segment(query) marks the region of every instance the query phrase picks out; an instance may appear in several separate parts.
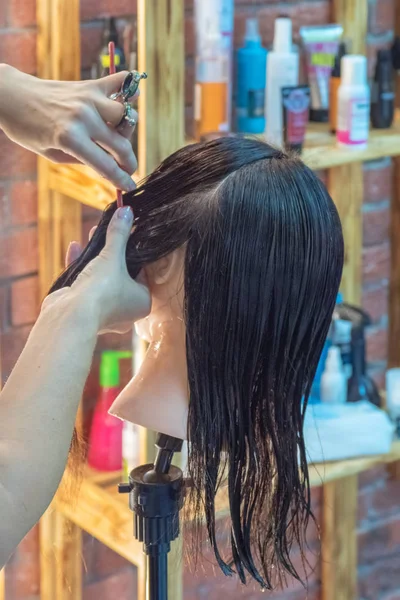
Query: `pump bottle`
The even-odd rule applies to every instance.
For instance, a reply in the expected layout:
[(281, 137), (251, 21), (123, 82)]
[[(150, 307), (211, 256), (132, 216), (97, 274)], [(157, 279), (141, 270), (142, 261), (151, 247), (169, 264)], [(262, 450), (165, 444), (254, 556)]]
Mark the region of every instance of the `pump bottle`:
[(273, 49), (267, 56), (267, 79), (266, 102), (266, 132), (267, 142), (277, 146), (282, 147), (283, 143), (283, 129), (282, 88), (297, 86), (299, 74), (299, 53), (294, 51), (292, 41), (292, 23), (290, 19), (286, 17), (280, 17), (275, 20), (275, 27)]
[(99, 399), (96, 406), (91, 428), (90, 437), (88, 459), (89, 466), (100, 471), (117, 471), (122, 469), (122, 443), (123, 421), (107, 413), (121, 390), (120, 385), (120, 367), (119, 360), (132, 357), (132, 352), (107, 351), (102, 353), (100, 367), (100, 384), (101, 390)]
[(344, 371), (341, 356), (340, 349), (336, 346), (331, 346), (328, 351), (328, 354), (325, 365), (325, 369), (321, 379), (321, 399), (323, 403), (340, 404), (345, 403), (347, 398), (347, 378)]

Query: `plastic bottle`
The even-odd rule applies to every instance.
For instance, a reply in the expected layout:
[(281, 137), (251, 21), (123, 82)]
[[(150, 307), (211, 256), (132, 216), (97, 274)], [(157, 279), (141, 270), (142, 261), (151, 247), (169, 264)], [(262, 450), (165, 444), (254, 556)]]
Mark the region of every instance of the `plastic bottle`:
[(99, 67), (98, 76), (102, 77), (109, 74), (109, 65), (110, 67), (108, 46), (109, 42), (113, 41), (115, 45), (115, 61), (116, 73), (126, 69), (126, 62), (123, 49), (119, 42), (119, 37), (116, 25), (115, 18), (111, 17), (106, 22), (103, 34), (102, 48), (99, 54)]
[(267, 51), (261, 45), (261, 38), (259, 34), (257, 19), (246, 19), (246, 30), (244, 40), (244, 46), (237, 51), (237, 84), (236, 103), (237, 131), (247, 133), (263, 133), (265, 129), (265, 96)]
[(393, 122), (394, 116), (394, 101), (393, 70), (392, 58), (390, 50), (384, 50), (380, 49), (377, 54), (377, 60), (374, 79), (372, 87), (371, 110), (371, 123), (374, 128), (381, 129), (390, 128)]
[(339, 146), (357, 150), (366, 148), (369, 134), (370, 108), (370, 91), (367, 81), (367, 60), (365, 56), (357, 55), (347, 55), (342, 58), (341, 63), (342, 78), (338, 93), (338, 106), (337, 139)]
[(292, 23), (290, 19), (286, 17), (280, 17), (275, 20), (275, 25), (273, 49), (267, 56), (267, 68), (266, 109), (266, 131), (267, 141), (272, 144), (282, 147), (283, 143), (283, 130), (282, 87), (298, 86), (299, 70), (299, 54), (294, 51), (292, 41)]
[(119, 419), (107, 413), (120, 391), (120, 367), (119, 360), (133, 356), (131, 352), (108, 351), (102, 353), (100, 368), (100, 396), (96, 406), (91, 427), (88, 460), (89, 466), (100, 471), (117, 471), (122, 469), (122, 440), (123, 422)]
[(230, 69), (231, 65), (230, 48), (220, 30), (221, 7), (218, 3), (218, 10), (211, 11), (209, 6), (210, 0), (203, 4), (203, 0), (197, 0), (195, 4), (196, 34), (197, 41), (196, 50), (195, 94), (194, 101), (195, 135), (198, 140), (202, 135), (212, 132), (227, 132), (229, 128), (229, 111)]
[(329, 109), (329, 116), (331, 132), (336, 133), (337, 126), (338, 108), (338, 92), (341, 82), (341, 61), (342, 57), (346, 54), (346, 47), (344, 42), (341, 42), (339, 46), (339, 51), (335, 58), (334, 66), (332, 70), (330, 81), (330, 87), (329, 94), (330, 92)]
[(347, 398), (347, 379), (343, 369), (340, 350), (337, 346), (331, 346), (328, 351), (328, 354), (325, 365), (325, 369), (321, 379), (321, 402), (334, 404), (345, 403)]

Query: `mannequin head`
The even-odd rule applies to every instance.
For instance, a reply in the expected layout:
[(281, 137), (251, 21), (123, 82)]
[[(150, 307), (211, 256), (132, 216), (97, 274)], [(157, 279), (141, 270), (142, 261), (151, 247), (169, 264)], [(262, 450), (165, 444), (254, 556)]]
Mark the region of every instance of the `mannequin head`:
[[(301, 543), (310, 513), (308, 474), (302, 429), (306, 404), (335, 303), (343, 266), (343, 239), (338, 213), (322, 182), (295, 156), (288, 155), (259, 141), (240, 138), (224, 138), (216, 141), (188, 146), (169, 157), (134, 191), (124, 196), (124, 203), (132, 206), (136, 225), (128, 243), (126, 258), (129, 271), (133, 278), (146, 267), (153, 300), (152, 314), (148, 320), (151, 336), (161, 310), (174, 321), (182, 316), (188, 395), (187, 437), (189, 441), (188, 470), (193, 482), (190, 497), (197, 515), (205, 512), (208, 534), (218, 561), (225, 574), (233, 571), (228, 561), (220, 555), (215, 535), (215, 497), (221, 478), (221, 469), (226, 465), (232, 532), (232, 556), (236, 572), (244, 582), (246, 574), (268, 588), (282, 571), (298, 576), (289, 555), (293, 541)], [(82, 256), (61, 275), (53, 289), (71, 284), (86, 264), (98, 254), (104, 245), (107, 226), (116, 207), (115, 203), (106, 209), (96, 232)]]

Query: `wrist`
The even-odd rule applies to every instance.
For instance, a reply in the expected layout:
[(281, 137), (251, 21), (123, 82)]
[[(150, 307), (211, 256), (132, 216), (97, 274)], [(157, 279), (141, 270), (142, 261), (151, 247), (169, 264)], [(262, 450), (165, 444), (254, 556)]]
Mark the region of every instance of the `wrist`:
[(96, 338), (100, 328), (100, 312), (97, 304), (90, 296), (83, 294), (79, 295), (72, 289), (67, 287), (51, 294), (44, 300), (40, 314), (39, 321), (49, 328), (65, 326), (80, 331), (84, 338)]

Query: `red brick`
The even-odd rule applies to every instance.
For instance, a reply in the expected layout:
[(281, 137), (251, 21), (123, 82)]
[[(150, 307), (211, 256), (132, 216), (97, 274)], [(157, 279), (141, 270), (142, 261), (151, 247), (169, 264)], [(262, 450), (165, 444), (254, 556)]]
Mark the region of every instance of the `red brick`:
[(25, 230), (7, 231), (0, 239), (0, 277), (10, 277), (23, 275), (32, 273), (37, 271), (38, 264), (37, 232), (36, 228), (30, 228)]
[(102, 39), (103, 26), (97, 23), (89, 26), (82, 26), (80, 31), (81, 37), (81, 69), (87, 69), (91, 68), (93, 64), (97, 62), (99, 49), (101, 47)]
[(367, 371), (368, 376), (372, 378), (378, 390), (385, 390), (385, 376), (387, 367), (385, 362), (378, 366), (374, 365), (374, 366), (368, 368)]
[(0, 56), (2, 61), (11, 65), (30, 74), (34, 74), (36, 71), (36, 33), (33, 31), (22, 31), (18, 32), (0, 32)]
[(368, 24), (369, 32), (373, 34), (380, 34), (393, 30), (395, 15), (395, 8), (394, 4), (395, 0), (377, 0), (369, 3), (368, 20)]
[(383, 39), (380, 37), (374, 40), (367, 43), (367, 48), (368, 70), (368, 77), (373, 77), (375, 69), (376, 59), (378, 49), (390, 49), (393, 41), (393, 36), (390, 34), (384, 36)]
[(94, 569), (95, 575), (102, 578), (112, 574), (116, 571), (129, 567), (128, 561), (101, 543), (97, 542), (95, 552)]
[(195, 72), (195, 68), (193, 62), (191, 62), (186, 64), (185, 73), (185, 105), (192, 105), (194, 102), (194, 94)]
[(364, 203), (368, 203), (379, 202), (383, 200), (390, 200), (392, 196), (392, 175), (393, 173), (392, 162), (390, 158), (385, 158), (380, 160), (364, 163)]
[(27, 277), (13, 283), (11, 287), (11, 318), (13, 326), (32, 324), (36, 321), (39, 311), (39, 288), (38, 277)]
[(39, 593), (40, 581), (40, 565), (39, 538), (38, 527), (35, 527), (26, 537), (21, 543), (7, 566), (6, 575), (6, 597), (18, 600), (28, 600), (34, 596), (36, 597)]
[[(300, 26), (324, 24), (330, 21), (330, 5), (328, 1), (318, 1), (316, 2), (304, 2), (285, 5), (284, 14), (288, 15), (292, 20), (293, 26), (293, 36), (296, 42), (299, 38), (298, 34)], [(262, 37), (263, 45), (270, 46), (273, 40), (274, 24), (275, 19), (282, 14), (282, 7), (278, 5), (262, 7), (257, 14), (259, 21), (260, 32)], [(242, 12), (237, 11), (235, 15), (235, 23), (234, 40), (235, 46), (242, 44), (245, 27), (246, 18), (250, 16), (255, 16), (244, 11)]]
[(363, 242), (364, 246), (369, 246), (376, 245), (388, 240), (389, 236), (390, 206), (389, 201), (371, 205), (374, 207), (370, 210), (364, 210), (363, 215)]
[(195, 31), (194, 18), (188, 15), (185, 19), (185, 28), (184, 32), (185, 40), (185, 57), (191, 57), (195, 55)]
[[(4, 133), (0, 131), (0, 178), (9, 178), (15, 175), (26, 175), (35, 173), (36, 169), (37, 160), (35, 155), (18, 145), (9, 140)], [(1, 48), (0, 50), (0, 57), (1, 55)]]
[(399, 502), (400, 494), (400, 481), (389, 479), (388, 480), (369, 493), (370, 514), (371, 518), (386, 518), (393, 515), (400, 515), (400, 506)]
[(116, 573), (112, 576), (89, 585), (84, 588), (83, 593), (83, 600), (114, 600), (116, 597), (119, 600), (132, 600), (137, 594), (137, 573), (135, 568), (130, 566), (130, 567), (122, 571)]
[(383, 244), (363, 249), (362, 263), (363, 269), (363, 282), (376, 282), (389, 279), (390, 263), (390, 248), (389, 243), (383, 243)]
[(2, 375), (3, 383), (9, 376), (27, 341), (31, 329), (30, 325), (18, 328), (9, 330), (1, 335), (2, 358)]
[(373, 327), (368, 328), (366, 335), (367, 359), (370, 362), (383, 361), (387, 359), (388, 341), (388, 333), (386, 327)]
[(37, 213), (38, 209), (37, 198), (37, 182), (29, 179), (24, 181), (16, 181), (11, 184), (10, 195), (11, 225), (29, 225), (37, 222)]
[(387, 472), (384, 466), (377, 466), (372, 468), (359, 474), (359, 484), (361, 491), (365, 488), (373, 486), (374, 487), (380, 483), (387, 481)]
[(388, 312), (388, 283), (382, 283), (381, 285), (377, 286), (363, 288), (362, 297), (362, 305), (364, 309), (371, 317), (373, 321), (377, 321)]
[(9, 3), (9, 26), (17, 28), (21, 28), (33, 26), (36, 24), (36, 0), (11, 0)]
[(126, 16), (132, 16), (137, 14), (137, 0), (82, 0), (80, 3), (80, 12), (81, 20), (85, 21), (97, 19), (102, 19), (111, 16), (117, 17)]
[(382, 360), (386, 360), (387, 356), (388, 334), (386, 327), (374, 327), (369, 327), (366, 333), (367, 351), (367, 360), (370, 362), (374, 362)]
[(400, 516), (374, 524), (373, 524), (366, 530), (360, 532), (358, 538), (358, 543), (359, 563), (371, 562), (392, 554), (400, 552)]
[(371, 565), (367, 565), (360, 568), (358, 572), (359, 580), (359, 592), (357, 597), (367, 600), (376, 600), (386, 593), (392, 592), (400, 587), (400, 578), (399, 559), (398, 554), (381, 560), (374, 561)]

